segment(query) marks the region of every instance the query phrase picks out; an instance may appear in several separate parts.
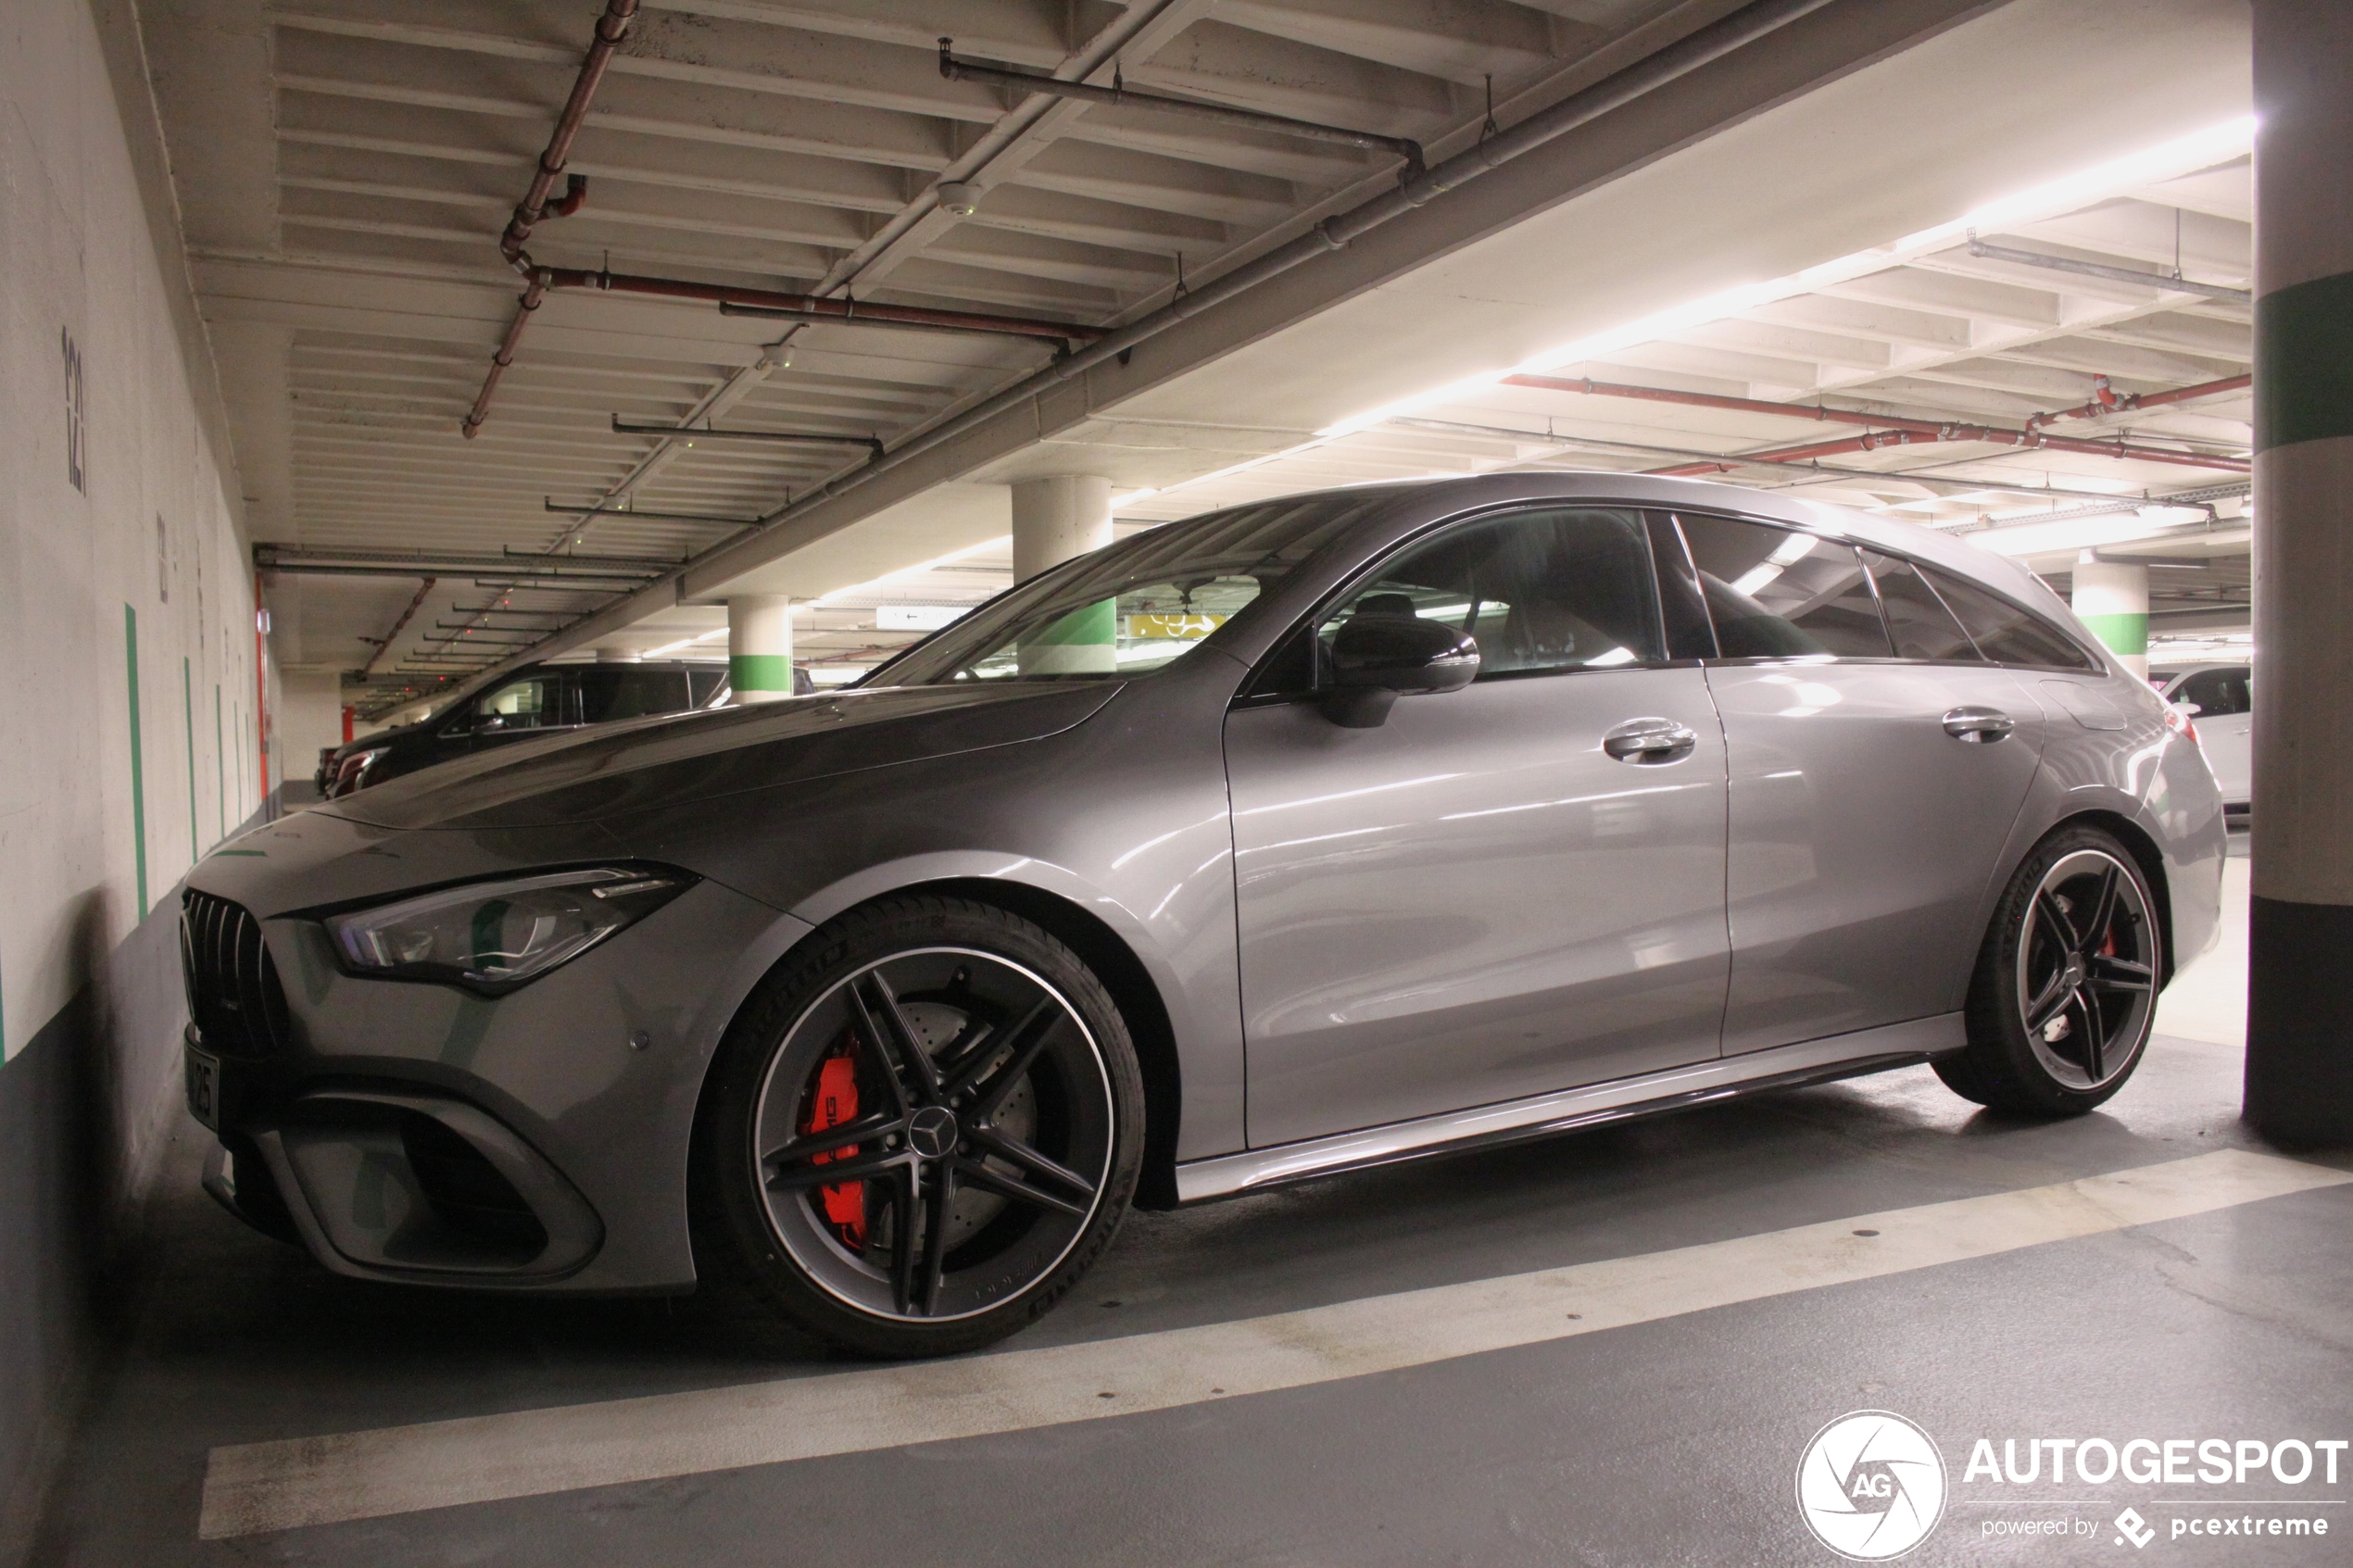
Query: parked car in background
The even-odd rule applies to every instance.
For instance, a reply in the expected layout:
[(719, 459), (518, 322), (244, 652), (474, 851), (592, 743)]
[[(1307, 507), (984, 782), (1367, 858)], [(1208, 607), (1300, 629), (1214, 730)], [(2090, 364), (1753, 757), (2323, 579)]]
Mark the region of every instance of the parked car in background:
[(2245, 663), (2202, 663), (2151, 670), (2149, 678), (2165, 700), (2186, 713), (2195, 725), (2199, 743), (2214, 773), (2227, 811), (2235, 814), (2249, 811), (2251, 797), (2251, 667)]
[(220, 1137), (206, 1183), (221, 1203), (347, 1276), (456, 1286), (649, 1293), (732, 1281), (810, 1331), (866, 1355), (966, 1352), (1031, 1323), (1101, 1257), (1132, 1199), (1165, 1206), (1925, 1061), (1961, 1097), (2013, 1113), (2081, 1115), (2114, 1095), (2144, 1055), (2160, 987), (2216, 937), (2226, 834), (2212, 774), (2158, 699), (2024, 567), (1937, 531), (1743, 488), (1633, 474), (1529, 473), (1353, 489), (1254, 503), (1143, 532), (1022, 583), (837, 694), (565, 734), (404, 780), (257, 831), (195, 869), (185, 895), (190, 1106)]
[[(321, 769), (321, 797), (337, 799), (388, 779), (539, 735), (622, 720), (706, 708), (723, 699), (726, 690), (726, 668), (714, 662), (646, 661), (634, 663), (547, 663), (526, 667), (507, 678), (452, 702), (414, 725), (375, 732), (338, 746)], [(796, 670), (796, 694), (812, 690), (806, 671)]]

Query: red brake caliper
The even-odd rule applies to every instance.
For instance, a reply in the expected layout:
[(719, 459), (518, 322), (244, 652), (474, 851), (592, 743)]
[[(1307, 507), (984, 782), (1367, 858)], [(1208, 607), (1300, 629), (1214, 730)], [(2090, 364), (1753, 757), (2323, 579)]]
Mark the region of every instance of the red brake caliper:
[[(853, 1049), (846, 1047), (823, 1060), (801, 1132), (803, 1135), (823, 1132), (855, 1119), (859, 1110)], [(862, 1181), (822, 1187), (816, 1193), (821, 1212), (845, 1246), (862, 1250), (867, 1227)], [(812, 1156), (812, 1163), (821, 1165), (857, 1155), (859, 1146), (851, 1145), (832, 1152)]]

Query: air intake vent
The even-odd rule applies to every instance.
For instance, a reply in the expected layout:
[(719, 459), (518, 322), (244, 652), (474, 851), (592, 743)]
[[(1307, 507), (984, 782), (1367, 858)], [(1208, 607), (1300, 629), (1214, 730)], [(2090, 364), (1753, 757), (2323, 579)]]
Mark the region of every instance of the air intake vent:
[(181, 943), (190, 1012), (208, 1049), (233, 1056), (265, 1056), (281, 1052), (291, 1039), (288, 1010), (274, 963), (263, 940), (259, 922), (238, 904), (194, 890), (183, 892)]

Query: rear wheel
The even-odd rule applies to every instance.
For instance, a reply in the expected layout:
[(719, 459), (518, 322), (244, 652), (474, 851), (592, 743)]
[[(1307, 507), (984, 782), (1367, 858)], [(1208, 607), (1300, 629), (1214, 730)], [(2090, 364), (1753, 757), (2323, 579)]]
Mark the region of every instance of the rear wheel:
[(2162, 954), (2153, 897), (2134, 859), (2113, 836), (2095, 827), (2077, 826), (2059, 829), (2030, 854), (2007, 890), (1985, 938), (1967, 1006), (1968, 1047), (1935, 1065), (1944, 1083), (1965, 1098), (1994, 1108), (2044, 1115), (2081, 1114), (2114, 1095), (2136, 1067), (2153, 1025)]
[(853, 910), (807, 946), (809, 957), (772, 981), (731, 1034), (715, 1068), (697, 1150), (698, 1253), (747, 1281), (794, 1321), (843, 1347), (883, 1357), (947, 1354), (987, 1345), (1035, 1320), (1076, 1282), (1108, 1245), (1129, 1204), (1140, 1162), (1143, 1112), (1139, 1073), (1118, 1009), (1086, 965), (1045, 930), (998, 909), (963, 900), (908, 897)]

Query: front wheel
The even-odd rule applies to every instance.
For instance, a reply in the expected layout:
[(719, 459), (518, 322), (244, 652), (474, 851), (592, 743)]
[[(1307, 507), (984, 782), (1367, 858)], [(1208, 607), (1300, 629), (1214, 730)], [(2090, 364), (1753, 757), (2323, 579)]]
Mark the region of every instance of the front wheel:
[(2051, 834), (2028, 856), (2002, 897), (1982, 950), (1967, 1006), (1968, 1048), (1935, 1064), (1940, 1077), (1962, 1097), (1996, 1109), (2042, 1115), (2086, 1113), (2118, 1092), (2137, 1064), (2152, 1029), (2162, 962), (2161, 932), (2147, 882), (2133, 856), (2111, 835), (2096, 828), (2074, 825)]
[(859, 1353), (894, 1357), (948, 1354), (981, 1348), (1032, 1322), (1074, 1285), (1110, 1242), (1131, 1199), (1140, 1163), (1144, 1110), (1135, 1053), (1115, 1004), (1084, 962), (1043, 929), (999, 909), (964, 900), (921, 897), (890, 899), (842, 916), (762, 990), (722, 1047), (697, 1148), (698, 1253), (744, 1279), (799, 1324)]

